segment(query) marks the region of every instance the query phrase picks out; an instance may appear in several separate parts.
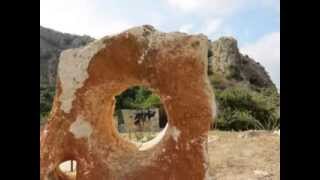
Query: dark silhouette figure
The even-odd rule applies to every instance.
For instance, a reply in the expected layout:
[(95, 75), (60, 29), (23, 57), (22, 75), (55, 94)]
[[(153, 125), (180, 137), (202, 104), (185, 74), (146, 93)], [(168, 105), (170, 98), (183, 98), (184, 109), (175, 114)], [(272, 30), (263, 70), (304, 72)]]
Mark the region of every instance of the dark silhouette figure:
[(137, 125), (141, 126), (142, 124), (142, 127), (147, 120), (150, 121), (152, 117), (154, 117), (156, 112), (155, 111), (151, 111), (149, 108), (147, 111), (143, 111), (143, 110), (135, 114), (134, 120), (135, 120), (134, 124)]

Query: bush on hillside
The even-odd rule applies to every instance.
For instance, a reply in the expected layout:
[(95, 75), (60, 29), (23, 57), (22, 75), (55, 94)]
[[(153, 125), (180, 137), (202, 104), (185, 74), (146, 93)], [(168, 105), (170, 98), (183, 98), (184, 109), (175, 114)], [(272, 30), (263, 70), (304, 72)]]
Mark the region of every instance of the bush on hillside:
[(254, 91), (249, 88), (244, 86), (238, 85), (239, 86), (230, 87), (222, 91), (220, 90), (216, 90), (216, 97), (219, 110), (218, 116), (215, 124), (217, 129), (228, 130), (237, 130), (260, 129), (264, 129), (271, 130), (280, 127), (279, 102), (279, 97), (278, 99), (277, 94), (268, 89), (261, 90), (261, 92)]
[(45, 85), (40, 85), (40, 124), (44, 124), (49, 113), (50, 113), (53, 101), (53, 100), (55, 93), (55, 88), (53, 87), (49, 87)]

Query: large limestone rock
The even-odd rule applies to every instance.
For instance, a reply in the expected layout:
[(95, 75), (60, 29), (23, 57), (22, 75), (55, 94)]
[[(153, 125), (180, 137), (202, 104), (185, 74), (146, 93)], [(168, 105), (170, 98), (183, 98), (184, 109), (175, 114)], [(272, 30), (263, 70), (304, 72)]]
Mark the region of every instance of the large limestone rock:
[[(41, 133), (41, 162), (41, 179), (67, 179), (66, 175), (61, 172), (58, 167), (61, 162), (74, 159), (77, 163), (77, 179), (86, 180), (188, 180), (195, 180), (208, 179), (208, 163), (207, 140), (210, 123), (215, 114), (215, 108), (212, 90), (207, 75), (208, 38), (202, 35), (189, 35), (182, 33), (164, 33), (156, 31), (153, 27), (147, 25), (140, 27), (136, 27), (114, 36), (98, 40), (82, 48), (67, 50), (61, 54), (58, 72), (57, 91), (51, 113), (48, 121)], [(141, 85), (151, 88), (160, 95), (168, 116), (168, 123), (165, 129), (154, 140), (139, 147), (121, 138), (116, 129), (112, 118), (115, 104), (115, 97), (130, 86)]]

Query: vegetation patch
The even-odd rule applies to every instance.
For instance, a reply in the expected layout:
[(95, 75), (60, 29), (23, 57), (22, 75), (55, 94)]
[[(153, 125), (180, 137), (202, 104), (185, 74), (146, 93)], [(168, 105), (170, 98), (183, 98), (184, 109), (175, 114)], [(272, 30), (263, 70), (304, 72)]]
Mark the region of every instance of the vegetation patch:
[(262, 129), (271, 130), (276, 129), (280, 127), (280, 116), (279, 112), (280, 106), (279, 98), (276, 90), (270, 89), (260, 89), (260, 91), (256, 91), (246, 86), (242, 85), (237, 85), (223, 90), (216, 90), (215, 92), (219, 111), (218, 112), (218, 116), (216, 120), (215, 127), (219, 129), (226, 130), (239, 130), (258, 129)]

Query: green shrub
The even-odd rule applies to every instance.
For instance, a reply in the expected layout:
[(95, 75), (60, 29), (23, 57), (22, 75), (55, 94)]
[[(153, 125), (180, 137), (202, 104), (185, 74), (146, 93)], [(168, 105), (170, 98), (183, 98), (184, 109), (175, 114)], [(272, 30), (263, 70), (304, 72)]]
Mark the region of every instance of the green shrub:
[(136, 86), (131, 88), (130, 88), (122, 93), (116, 97), (117, 102), (116, 103), (116, 109), (145, 109), (155, 107), (159, 107), (161, 103), (160, 98), (159, 96), (152, 93), (151, 91), (144, 87), (140, 86)]
[(224, 75), (222, 74), (216, 73), (209, 76), (210, 83), (216, 88), (214, 89), (224, 89), (233, 85), (234, 84), (232, 80), (230, 80), (226, 79)]
[(55, 89), (54, 87), (50, 87), (45, 85), (40, 85), (40, 124), (44, 124), (46, 120), (49, 113), (50, 113), (53, 101), (53, 100), (55, 93)]
[(228, 88), (223, 91), (219, 90), (216, 90), (216, 98), (219, 105), (219, 111), (218, 116), (216, 120), (216, 126), (218, 129), (229, 130), (237, 130), (260, 129), (266, 129), (271, 130), (280, 127), (279, 103), (279, 99), (276, 93), (272, 92), (269, 90), (261, 90), (261, 92), (256, 92), (245, 86), (237, 86)]

